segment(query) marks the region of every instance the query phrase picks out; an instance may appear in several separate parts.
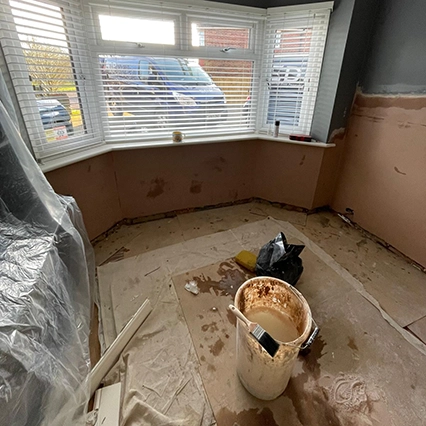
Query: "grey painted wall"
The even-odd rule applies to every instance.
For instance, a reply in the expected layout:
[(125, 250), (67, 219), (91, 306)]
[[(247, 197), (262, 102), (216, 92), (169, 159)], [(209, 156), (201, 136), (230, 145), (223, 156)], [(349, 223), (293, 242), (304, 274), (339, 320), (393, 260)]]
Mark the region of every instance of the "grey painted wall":
[(341, 0), (335, 3), (335, 8), (330, 21), (330, 25), (322, 71), (312, 129), (313, 136), (322, 141), (329, 141), (333, 131), (345, 127), (348, 118), (358, 82), (361, 76), (376, 18), (379, 4), (383, 0)]
[(390, 94), (403, 93), (426, 93), (426, 0), (411, 0), (407, 1), (397, 0), (382, 0), (381, 3), (370, 50), (361, 82), (361, 86), (364, 92), (371, 93), (386, 93)]
[(361, 77), (362, 71), (367, 58), (368, 47), (373, 33), (378, 11), (380, 0), (355, 0), (354, 6), (351, 18), (349, 32), (347, 36), (342, 65), (331, 118), (328, 139), (334, 130), (345, 127), (347, 119), (350, 113), (357, 85)]
[(324, 142), (328, 141), (331, 132), (330, 126), (335, 110), (335, 102), (338, 96), (339, 81), (342, 70), (343, 60), (345, 54), (346, 44), (350, 27), (355, 0), (342, 0), (336, 3), (330, 19), (330, 23), (321, 75), (312, 127), (312, 134), (314, 138)]

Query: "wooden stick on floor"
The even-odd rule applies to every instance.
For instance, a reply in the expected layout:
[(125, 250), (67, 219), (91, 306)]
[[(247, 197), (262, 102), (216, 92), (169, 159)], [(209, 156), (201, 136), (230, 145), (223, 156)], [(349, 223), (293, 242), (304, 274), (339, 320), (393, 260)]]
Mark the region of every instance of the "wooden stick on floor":
[(122, 352), (133, 336), (148, 316), (152, 310), (149, 300), (147, 298), (135, 314), (129, 321), (94, 367), (90, 373), (90, 395), (91, 397), (99, 386), (102, 380), (113, 366)]

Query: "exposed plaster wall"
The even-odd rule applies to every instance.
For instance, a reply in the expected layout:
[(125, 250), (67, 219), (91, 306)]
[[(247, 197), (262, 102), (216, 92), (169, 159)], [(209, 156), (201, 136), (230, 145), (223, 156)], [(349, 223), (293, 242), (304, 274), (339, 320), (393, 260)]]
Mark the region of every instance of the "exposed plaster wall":
[(426, 96), (418, 96), (404, 97), (358, 94), (352, 113), (346, 139), (340, 177), (332, 206), (335, 210), (344, 212), (347, 207), (354, 210), (353, 220), (364, 228), (383, 239), (422, 265), (426, 267), (426, 213)]
[(171, 147), (113, 152), (118, 191), (120, 195), (123, 218), (131, 218), (189, 208), (205, 206), (245, 199), (252, 196), (252, 182), (253, 176), (251, 169), (255, 159), (256, 141), (243, 141), (217, 144), (193, 146), (186, 146), (182, 145)]
[(425, 1), (421, 0), (406, 2), (395, 0), (381, 0), (367, 60), (361, 80), (362, 93), (358, 93), (349, 124), (339, 180), (332, 207), (339, 211), (345, 211), (346, 206), (355, 210), (354, 220), (369, 231), (385, 240), (422, 265), (426, 267), (426, 222), (425, 218), (426, 200), (426, 57), (423, 53), (426, 39), (426, 27), (424, 23)]
[(121, 208), (116, 184), (112, 153), (108, 153), (61, 168), (46, 174), (46, 176), (52, 186), (57, 193), (65, 195), (72, 195), (76, 200), (83, 214), (84, 222), (90, 238), (92, 239), (104, 232), (122, 219)]
[(312, 147), (297, 145), (287, 145), (277, 142), (267, 142), (259, 141), (256, 153), (256, 166), (254, 170), (254, 193), (251, 195), (274, 202), (279, 202), (309, 209), (313, 208), (313, 201), (324, 152), (335, 149), (319, 149)]
[(122, 219), (151, 215), (189, 208), (214, 205), (257, 197), (312, 209), (324, 152), (334, 150), (269, 141), (254, 140), (194, 146), (178, 145), (171, 147), (118, 151), (90, 159), (47, 173), (46, 177), (58, 193), (74, 195), (81, 209), (90, 237), (94, 238)]

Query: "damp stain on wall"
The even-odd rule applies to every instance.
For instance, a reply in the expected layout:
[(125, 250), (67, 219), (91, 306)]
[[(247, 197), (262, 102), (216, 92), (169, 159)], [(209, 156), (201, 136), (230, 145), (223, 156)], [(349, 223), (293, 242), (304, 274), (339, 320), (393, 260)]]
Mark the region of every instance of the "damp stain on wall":
[(204, 163), (207, 167), (216, 171), (217, 172), (222, 172), (226, 165), (227, 165), (227, 161), (224, 157), (220, 156), (218, 156), (205, 161)]
[(191, 194), (197, 194), (201, 193), (202, 189), (202, 186), (203, 182), (195, 180), (192, 180), (190, 188), (190, 190), (189, 190)]
[(150, 188), (147, 194), (147, 197), (150, 198), (154, 199), (164, 193), (165, 187), (166, 182), (161, 178), (156, 178), (152, 180), (151, 179), (151, 183)]

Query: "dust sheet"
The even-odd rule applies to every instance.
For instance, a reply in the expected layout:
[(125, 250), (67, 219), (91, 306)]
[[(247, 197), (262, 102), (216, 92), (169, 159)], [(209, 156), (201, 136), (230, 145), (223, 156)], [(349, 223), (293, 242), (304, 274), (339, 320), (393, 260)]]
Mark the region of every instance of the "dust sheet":
[(208, 426), (216, 423), (204, 389), (199, 371), (199, 364), (177, 295), (172, 284), (171, 276), (177, 272), (182, 272), (213, 263), (221, 259), (233, 256), (240, 245), (231, 232), (227, 231), (164, 248), (118, 262), (110, 263), (98, 268), (102, 317), (105, 341), (108, 347), (118, 333), (137, 310), (146, 298), (150, 299), (153, 308), (152, 312), (123, 352), (117, 364), (106, 379), (107, 384), (122, 381), (122, 426), (151, 425), (169, 425)]
[[(154, 310), (124, 352), (114, 372), (108, 379), (111, 384), (120, 377), (123, 387), (122, 425), (201, 425), (214, 424), (213, 411), (219, 426), (250, 425), (297, 426), (322, 426), (327, 423), (338, 426), (369, 425), (421, 425), (425, 416), (426, 382), (423, 372), (426, 367), (426, 360), (420, 347), (388, 316), (355, 279), (332, 258), (289, 223), (268, 219), (215, 234), (185, 242), (102, 266), (99, 270), (102, 317), (107, 325), (109, 343), (146, 298), (150, 298)], [(297, 286), (307, 299), (321, 332), (309, 355), (297, 360), (292, 378), (284, 394), (274, 401), (262, 402), (245, 391), (235, 374), (235, 326), (226, 309), (234, 290), (216, 292), (215, 285), (225, 279), (229, 290), (234, 283), (241, 284), (247, 276), (229, 259), (244, 248), (257, 253), (262, 245), (274, 237), (280, 230), (286, 234), (290, 243), (304, 243), (306, 247), (302, 254), (305, 270)], [(195, 278), (202, 287), (201, 294), (194, 296), (183, 289), (185, 282)]]

